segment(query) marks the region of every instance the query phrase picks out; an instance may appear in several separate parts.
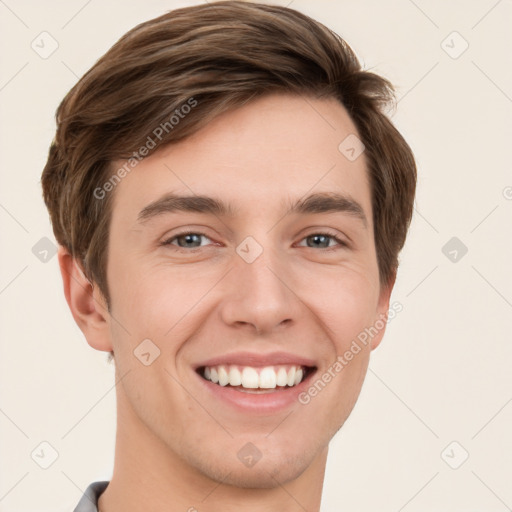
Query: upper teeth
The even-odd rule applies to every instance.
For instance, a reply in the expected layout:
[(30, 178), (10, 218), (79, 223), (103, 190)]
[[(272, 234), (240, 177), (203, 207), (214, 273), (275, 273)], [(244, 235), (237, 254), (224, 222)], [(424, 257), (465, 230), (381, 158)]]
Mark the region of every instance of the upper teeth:
[(232, 365), (217, 365), (219, 366), (205, 367), (203, 373), (204, 378), (222, 386), (228, 385), (252, 389), (261, 388), (270, 389), (279, 386), (293, 386), (299, 384), (302, 380), (304, 375), (304, 371), (302, 367), (293, 365), (273, 367), (275, 366), (269, 366), (260, 368), (250, 367), (240, 367)]

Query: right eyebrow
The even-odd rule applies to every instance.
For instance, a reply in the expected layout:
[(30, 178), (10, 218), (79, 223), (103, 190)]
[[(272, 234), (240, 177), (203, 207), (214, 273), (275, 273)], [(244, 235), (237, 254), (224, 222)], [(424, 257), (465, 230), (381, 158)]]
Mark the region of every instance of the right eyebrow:
[(194, 195), (195, 196), (181, 196), (174, 194), (166, 194), (144, 207), (138, 214), (137, 221), (143, 223), (149, 220), (165, 213), (172, 213), (178, 211), (202, 213), (209, 213), (218, 216), (227, 216), (234, 217), (236, 213), (235, 209), (230, 205), (211, 197)]

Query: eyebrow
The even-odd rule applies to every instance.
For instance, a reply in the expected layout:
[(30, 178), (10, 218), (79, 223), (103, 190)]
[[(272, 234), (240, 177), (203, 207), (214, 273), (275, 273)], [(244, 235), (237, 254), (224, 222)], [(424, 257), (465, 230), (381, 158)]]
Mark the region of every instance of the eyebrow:
[[(178, 212), (191, 212), (209, 214), (227, 217), (236, 217), (237, 209), (230, 205), (212, 197), (196, 195), (184, 196), (169, 193), (150, 203), (139, 212), (137, 219), (138, 223), (144, 223), (160, 215)], [(287, 210), (287, 214), (303, 214), (301, 215), (339, 212), (351, 215), (360, 220), (366, 229), (368, 224), (366, 216), (362, 207), (359, 203), (348, 196), (336, 193), (314, 193), (293, 203)]]

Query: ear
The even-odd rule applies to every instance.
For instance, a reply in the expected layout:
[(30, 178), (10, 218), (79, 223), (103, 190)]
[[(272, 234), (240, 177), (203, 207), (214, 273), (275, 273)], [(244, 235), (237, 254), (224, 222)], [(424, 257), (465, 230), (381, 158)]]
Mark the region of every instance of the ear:
[(112, 347), (108, 320), (110, 316), (103, 296), (97, 287), (92, 284), (86, 277), (78, 261), (72, 257), (66, 248), (59, 246), (58, 253), (58, 259), (63, 282), (65, 297), (74, 319), (90, 346), (100, 351), (112, 351)]
[(378, 330), (378, 333), (371, 339), (371, 351), (378, 347), (384, 335), (386, 328), (388, 316), (390, 298), (396, 279), (396, 270), (385, 285), (381, 285), (380, 289), (375, 321), (375, 326)]

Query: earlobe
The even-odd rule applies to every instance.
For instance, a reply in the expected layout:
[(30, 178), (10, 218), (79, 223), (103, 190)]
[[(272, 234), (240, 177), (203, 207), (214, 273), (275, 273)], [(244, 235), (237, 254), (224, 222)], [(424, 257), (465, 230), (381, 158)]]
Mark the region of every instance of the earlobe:
[(109, 314), (103, 296), (86, 277), (78, 261), (72, 257), (66, 248), (59, 246), (58, 257), (63, 284), (65, 297), (74, 319), (86, 338), (89, 345), (98, 350), (105, 351), (112, 351), (108, 318)]
[(375, 335), (371, 342), (371, 351), (378, 347), (384, 335), (388, 319), (388, 315), (390, 298), (396, 279), (396, 272), (393, 273), (388, 281), (387, 285), (381, 286), (376, 317), (374, 326), (378, 331), (377, 335)]

